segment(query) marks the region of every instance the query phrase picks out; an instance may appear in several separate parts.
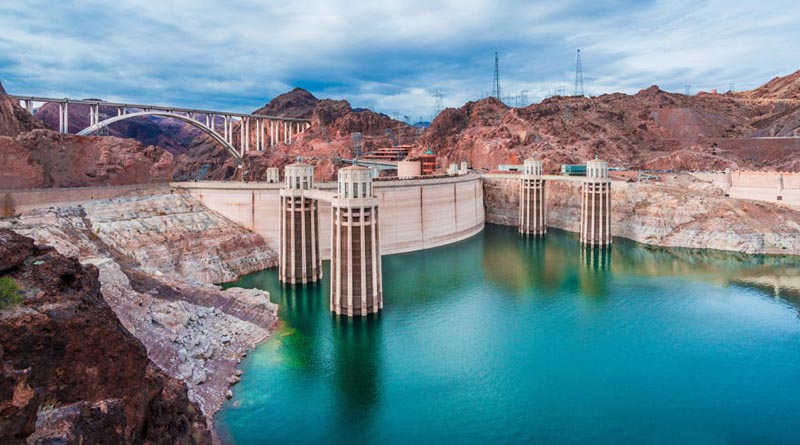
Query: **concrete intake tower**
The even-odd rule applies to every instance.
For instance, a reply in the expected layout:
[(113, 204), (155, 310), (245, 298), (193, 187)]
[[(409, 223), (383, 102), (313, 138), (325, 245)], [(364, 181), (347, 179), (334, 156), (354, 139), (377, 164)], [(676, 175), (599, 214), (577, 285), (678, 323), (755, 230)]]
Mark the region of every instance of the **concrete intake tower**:
[(610, 225), (611, 221), (611, 212), (610, 193), (611, 181), (608, 175), (608, 162), (600, 160), (589, 160), (586, 165), (586, 177), (583, 183), (580, 222), (580, 240), (583, 245), (600, 246), (610, 245), (612, 241)]
[(302, 163), (295, 163), (285, 167), (285, 181), (284, 186), (280, 191), (281, 212), (280, 219), (280, 245), (279, 278), (282, 283), (297, 284), (313, 283), (322, 278), (322, 262), (320, 254), (319, 239), (318, 201), (304, 196), (305, 192), (312, 189), (314, 185), (314, 166)]
[(546, 233), (545, 192), (545, 182), (543, 178), (543, 166), (541, 160), (528, 159), (524, 161), (523, 173), (520, 183), (519, 229), (519, 233), (531, 235), (543, 235)]
[(338, 173), (338, 190), (331, 203), (332, 222), (330, 307), (332, 312), (340, 315), (361, 316), (379, 312), (383, 308), (380, 245), (378, 223), (378, 199), (374, 197), (371, 170), (360, 166), (341, 168)]

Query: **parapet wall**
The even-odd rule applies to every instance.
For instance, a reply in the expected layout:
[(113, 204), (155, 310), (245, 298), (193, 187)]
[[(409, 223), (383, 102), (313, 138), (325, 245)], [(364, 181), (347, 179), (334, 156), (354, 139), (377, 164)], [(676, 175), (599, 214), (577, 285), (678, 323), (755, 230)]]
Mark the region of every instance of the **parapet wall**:
[[(372, 183), (379, 203), (381, 254), (391, 254), (431, 248), (465, 239), (480, 232), (484, 225), (484, 213), (481, 179), (476, 173), (447, 178), (406, 180)], [(184, 189), (208, 207), (262, 236), (271, 248), (278, 250), (279, 236), (279, 184), (218, 182), (192, 182), (188, 183), (172, 183), (173, 187)], [(330, 202), (319, 201), (320, 253), (324, 259), (329, 259), (331, 242), (330, 211)], [(319, 190), (333, 192), (336, 188), (336, 183), (320, 183)]]
[(143, 194), (148, 194), (169, 191), (169, 183), (159, 184), (142, 184), (115, 186), (95, 187), (56, 188), (17, 190), (0, 190), (0, 216), (6, 217), (20, 214), (35, 209), (62, 206), (76, 205), (91, 200), (106, 199)]

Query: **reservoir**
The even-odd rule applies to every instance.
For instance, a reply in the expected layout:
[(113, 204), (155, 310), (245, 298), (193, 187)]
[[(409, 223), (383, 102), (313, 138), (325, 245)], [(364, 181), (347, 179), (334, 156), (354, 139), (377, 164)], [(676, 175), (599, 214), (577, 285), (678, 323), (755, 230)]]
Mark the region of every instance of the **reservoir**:
[(225, 441), (237, 444), (266, 443), (319, 444), (400, 443), (687, 444), (800, 444), (800, 258), (655, 248), (615, 238), (611, 250), (583, 250), (575, 234), (552, 230), (542, 239), (522, 238), (514, 228), (487, 225), (481, 234), (449, 246), (383, 257), (384, 310), (377, 316), (352, 320), (330, 315), (328, 262), (323, 263), (324, 281), (312, 286), (281, 286), (276, 268), (248, 275), (231, 285), (264, 289), (280, 307), (280, 328), (242, 361), (243, 381), (233, 388), (233, 397), (214, 419)]

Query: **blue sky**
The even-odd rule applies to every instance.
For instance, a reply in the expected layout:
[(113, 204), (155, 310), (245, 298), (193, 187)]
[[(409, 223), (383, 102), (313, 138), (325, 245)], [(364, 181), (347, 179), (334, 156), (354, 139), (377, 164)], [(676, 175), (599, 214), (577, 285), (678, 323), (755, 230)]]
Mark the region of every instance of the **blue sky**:
[(458, 106), (492, 92), (494, 51), (500, 54), (501, 89), (510, 93), (526, 90), (529, 101), (539, 101), (560, 87), (573, 91), (576, 49), (581, 47), (586, 94), (596, 95), (618, 91), (633, 93), (654, 83), (669, 91), (683, 92), (687, 83), (694, 91), (715, 88), (725, 91), (732, 82), (737, 90), (754, 88), (772, 78), (800, 70), (800, 1), (751, 1), (555, 1), (411, 0), (391, 2), (324, 0), (300, 1), (225, 1), (185, 0), (135, 1), (6, 0), (0, 3), (0, 79), (10, 93), (113, 100), (251, 112), (276, 95), (299, 85), (322, 97), (350, 100), (353, 106), (370, 108), (392, 115), (430, 118), (434, 105), (433, 91), (445, 91), (444, 106)]

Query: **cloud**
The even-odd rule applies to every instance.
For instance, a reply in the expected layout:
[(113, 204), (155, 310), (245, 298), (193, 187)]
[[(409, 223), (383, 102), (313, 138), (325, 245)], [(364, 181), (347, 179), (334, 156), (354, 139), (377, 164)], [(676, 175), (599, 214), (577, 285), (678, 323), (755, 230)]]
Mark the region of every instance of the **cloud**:
[(576, 48), (582, 48), (586, 93), (634, 92), (656, 82), (666, 89), (682, 91), (684, 84), (692, 84), (694, 89), (725, 88), (734, 81), (738, 88), (754, 87), (777, 75), (796, 71), (800, 53), (796, 44), (800, 33), (791, 21), (800, 15), (800, 5), (790, 1), (734, 2), (688, 0), (584, 2), (412, 0), (402, 2), (308, 1), (177, 1), (146, 2), (123, 0), (117, 2), (30, 0), (0, 4), (0, 78), (9, 90), (16, 93), (111, 99), (248, 112), (295, 86), (309, 88), (316, 96), (348, 99), (354, 106), (369, 107), (389, 114), (430, 117), (434, 104), (433, 91), (439, 87), (446, 92), (445, 106), (457, 106), (491, 92), (494, 51), (499, 51), (502, 88), (509, 93), (527, 90), (529, 99), (538, 101), (561, 86), (572, 92)]

